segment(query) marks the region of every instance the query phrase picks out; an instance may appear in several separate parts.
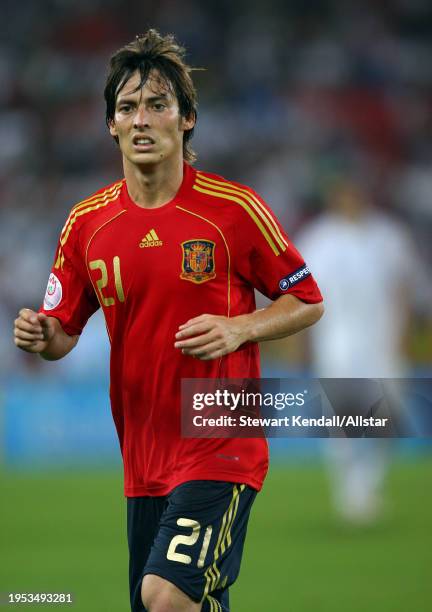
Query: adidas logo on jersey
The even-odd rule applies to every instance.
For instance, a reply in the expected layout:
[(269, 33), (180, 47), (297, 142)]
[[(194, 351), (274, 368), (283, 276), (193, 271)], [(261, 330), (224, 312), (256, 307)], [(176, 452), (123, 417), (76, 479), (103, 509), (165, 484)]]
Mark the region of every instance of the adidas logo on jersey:
[(158, 247), (163, 245), (163, 241), (159, 239), (158, 235), (154, 229), (151, 229), (149, 233), (145, 236), (139, 244), (140, 249), (141, 248)]

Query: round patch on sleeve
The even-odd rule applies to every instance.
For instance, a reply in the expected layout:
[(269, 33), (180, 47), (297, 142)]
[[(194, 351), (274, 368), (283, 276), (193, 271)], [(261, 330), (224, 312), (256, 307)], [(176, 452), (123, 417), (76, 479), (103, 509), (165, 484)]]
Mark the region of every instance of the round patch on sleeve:
[(290, 283), (288, 279), (284, 278), (279, 282), (279, 286), (280, 290), (285, 291), (290, 287)]
[(62, 286), (60, 281), (55, 274), (51, 273), (49, 278), (45, 296), (44, 301), (44, 310), (51, 310), (55, 308), (60, 304), (62, 297)]

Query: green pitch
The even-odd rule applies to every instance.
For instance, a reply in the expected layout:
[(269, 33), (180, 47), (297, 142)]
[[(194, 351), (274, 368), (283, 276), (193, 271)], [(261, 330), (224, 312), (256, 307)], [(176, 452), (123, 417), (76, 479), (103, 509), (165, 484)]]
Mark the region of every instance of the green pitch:
[[(393, 466), (387, 487), (389, 516), (374, 528), (353, 529), (341, 526), (332, 515), (324, 473), (319, 467), (273, 467), (263, 491), (255, 504), (249, 529), (240, 579), (232, 591), (232, 611), (237, 612), (394, 612), (427, 612), (432, 598), (431, 574), (432, 560), (432, 460)], [(128, 612), (127, 553), (125, 534), (125, 506), (120, 473), (95, 472), (85, 473), (58, 473), (28, 476), (11, 472), (1, 478), (2, 496), (1, 508), (2, 546), (0, 573), (0, 593), (13, 592), (71, 592), (75, 603), (65, 608), (85, 612)], [(6, 606), (1, 610), (24, 609), (53, 609), (52, 605)]]

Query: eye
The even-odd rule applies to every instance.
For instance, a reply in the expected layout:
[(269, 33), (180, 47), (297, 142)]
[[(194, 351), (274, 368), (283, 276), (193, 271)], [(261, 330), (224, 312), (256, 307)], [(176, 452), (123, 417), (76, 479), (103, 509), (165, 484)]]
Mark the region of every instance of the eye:
[(119, 112), (125, 113), (129, 113), (132, 109), (132, 105), (130, 104), (123, 104), (119, 106)]
[(155, 103), (153, 106), (154, 109), (159, 112), (163, 111), (166, 107), (167, 106), (163, 103), (157, 102), (159, 103)]

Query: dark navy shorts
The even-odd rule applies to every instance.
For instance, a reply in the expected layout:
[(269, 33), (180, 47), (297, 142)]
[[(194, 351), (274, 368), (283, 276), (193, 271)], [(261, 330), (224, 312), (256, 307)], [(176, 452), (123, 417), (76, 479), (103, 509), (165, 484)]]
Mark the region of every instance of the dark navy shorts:
[(171, 582), (196, 602), (202, 602), (202, 612), (229, 612), (228, 587), (235, 581), (239, 573), (249, 514), (257, 492), (246, 485), (215, 481), (189, 481), (175, 488), (169, 495), (162, 497), (135, 497), (127, 499), (127, 524), (130, 559), (129, 572), (130, 595), (132, 612), (145, 611), (141, 598), (141, 584), (145, 574), (155, 574)]

